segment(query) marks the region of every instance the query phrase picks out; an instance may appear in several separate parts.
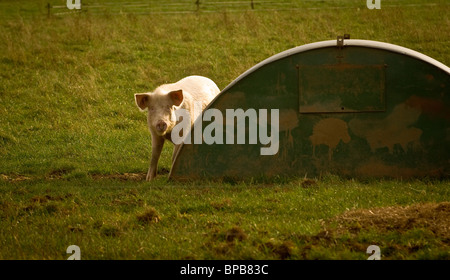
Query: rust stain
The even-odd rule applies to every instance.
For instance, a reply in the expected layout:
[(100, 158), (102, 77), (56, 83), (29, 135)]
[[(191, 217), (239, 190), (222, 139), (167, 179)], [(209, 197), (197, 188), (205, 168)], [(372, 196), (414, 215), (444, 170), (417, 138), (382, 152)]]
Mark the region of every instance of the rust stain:
[(285, 132), (285, 134), (287, 141), (286, 145), (282, 145), (282, 147), (287, 148), (293, 147), (294, 145), (294, 139), (292, 135), (291, 131), (297, 127), (298, 127), (298, 122), (299, 122), (297, 110), (290, 109), (288, 110), (281, 110), (279, 114), (279, 132)]
[(221, 103), (216, 104), (215, 108), (221, 109), (220, 108), (228, 109), (235, 108), (233, 109), (241, 108), (245, 103), (246, 105), (246, 94), (243, 92), (236, 91), (238, 92), (231, 92), (221, 95), (220, 99), (218, 101)]
[(430, 74), (428, 74), (424, 77), (430, 82), (434, 80), (434, 76)]
[(290, 109), (288, 110), (281, 110), (279, 114), (279, 131), (284, 131), (291, 130), (297, 127), (298, 125), (298, 114), (296, 110)]
[(413, 95), (404, 103), (409, 106), (417, 109), (421, 111), (425, 114), (431, 117), (436, 118), (444, 118), (450, 121), (450, 111), (446, 109), (445, 105), (442, 101), (431, 98), (420, 97)]
[(342, 100), (338, 97), (336, 97), (336, 98), (327, 102), (323, 102), (323, 101), (319, 102), (309, 105), (300, 105), (300, 112), (305, 113), (326, 112), (332, 111), (336, 111), (337, 108), (341, 108), (342, 106)]
[(286, 88), (285, 84), (286, 76), (284, 73), (279, 73), (281, 74), (278, 74), (276, 87), (275, 88), (276, 95), (282, 95), (286, 93)]
[(331, 162), (333, 151), (341, 140), (345, 143), (349, 143), (351, 139), (348, 133), (348, 127), (346, 122), (340, 119), (334, 118), (328, 118), (320, 121), (315, 125), (313, 129), (313, 134), (309, 138), (313, 145), (313, 157), (315, 157), (315, 147), (322, 144), (326, 145), (329, 149), (328, 156)]
[(384, 119), (380, 120), (365, 121), (358, 119), (354, 119), (349, 122), (349, 126), (352, 131), (356, 135), (366, 139), (374, 153), (379, 148), (388, 147), (389, 153), (393, 153), (395, 144), (399, 144), (403, 149), (406, 152), (410, 143), (417, 147), (420, 143), (420, 138), (422, 134), (422, 130), (411, 126), (416, 122), (421, 114), (421, 111), (405, 104), (399, 104), (394, 109), (392, 113)]

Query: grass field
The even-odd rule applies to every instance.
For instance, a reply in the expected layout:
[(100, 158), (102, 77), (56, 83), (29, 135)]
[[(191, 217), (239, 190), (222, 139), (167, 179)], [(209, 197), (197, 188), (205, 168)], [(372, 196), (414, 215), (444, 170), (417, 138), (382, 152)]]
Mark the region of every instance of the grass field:
[(159, 165), (159, 177), (150, 183), (143, 181), (149, 163), (151, 138), (146, 126), (146, 116), (136, 108), (133, 93), (150, 91), (161, 83), (176, 81), (185, 76), (195, 74), (211, 77), (222, 89), (251, 66), (272, 55), (295, 46), (318, 41), (335, 39), (338, 34), (351, 33), (351, 38), (381, 41), (400, 45), (423, 53), (450, 66), (450, 6), (447, 0), (382, 1), (382, 10), (368, 10), (364, 0), (308, 1), (286, 1), (282, 9), (243, 8), (238, 11), (227, 8), (188, 13), (164, 13), (164, 7), (158, 7), (159, 13), (142, 14), (105, 9), (94, 12), (47, 16), (46, 4), (64, 5), (65, 1), (4, 1), (0, 1), (0, 222), (0, 259), (67, 259), (66, 248), (73, 244), (80, 246), (82, 259), (367, 259), (366, 248), (370, 245), (380, 246), (382, 259), (450, 259), (450, 182), (446, 180), (369, 180), (345, 179), (327, 173), (319, 178), (278, 179), (268, 182), (218, 182), (200, 181), (184, 184), (166, 181), (171, 159), (172, 146), (166, 144)]

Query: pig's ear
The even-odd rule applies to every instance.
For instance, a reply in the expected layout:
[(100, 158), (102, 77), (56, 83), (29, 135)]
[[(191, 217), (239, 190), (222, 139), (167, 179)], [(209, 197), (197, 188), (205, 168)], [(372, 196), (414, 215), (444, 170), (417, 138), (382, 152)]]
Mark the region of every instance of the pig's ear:
[(149, 101), (150, 97), (148, 94), (144, 93), (137, 93), (139, 94), (135, 94), (135, 100), (137, 105), (141, 110), (145, 110), (148, 106)]
[(180, 88), (180, 90), (173, 91), (169, 93), (169, 95), (175, 106), (180, 106), (183, 100), (183, 92)]

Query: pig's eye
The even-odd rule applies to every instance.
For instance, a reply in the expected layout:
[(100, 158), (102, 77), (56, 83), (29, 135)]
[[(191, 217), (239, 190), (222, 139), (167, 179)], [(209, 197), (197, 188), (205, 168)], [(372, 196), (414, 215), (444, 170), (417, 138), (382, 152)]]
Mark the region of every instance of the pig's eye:
[(154, 111), (156, 109), (153, 107), (149, 107), (150, 112), (151, 111)]

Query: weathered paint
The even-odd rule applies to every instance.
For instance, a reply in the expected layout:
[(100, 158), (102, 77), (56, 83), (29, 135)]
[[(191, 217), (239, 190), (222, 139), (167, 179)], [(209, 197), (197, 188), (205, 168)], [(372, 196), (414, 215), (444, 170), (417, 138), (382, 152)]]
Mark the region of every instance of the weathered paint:
[(327, 118), (319, 121), (314, 125), (312, 134), (309, 138), (313, 146), (313, 157), (315, 157), (315, 147), (322, 144), (328, 146), (328, 158), (331, 162), (333, 151), (341, 141), (344, 143), (349, 143), (351, 139), (348, 133), (348, 126), (346, 122), (340, 119), (336, 118)]
[[(170, 178), (179, 180), (199, 178), (216, 178), (231, 177), (236, 178), (284, 176), (316, 176), (326, 172), (357, 177), (449, 177), (450, 170), (450, 68), (422, 54), (402, 47), (379, 42), (360, 40), (345, 40), (343, 47), (336, 46), (336, 41), (327, 41), (310, 44), (282, 52), (254, 66), (239, 77), (223, 90), (207, 108), (218, 108), (224, 115), (226, 109), (279, 109), (279, 152), (272, 156), (262, 156), (259, 152), (261, 145), (242, 144), (230, 145), (186, 144), (179, 150), (171, 170)], [(203, 128), (209, 123), (204, 121)]]

